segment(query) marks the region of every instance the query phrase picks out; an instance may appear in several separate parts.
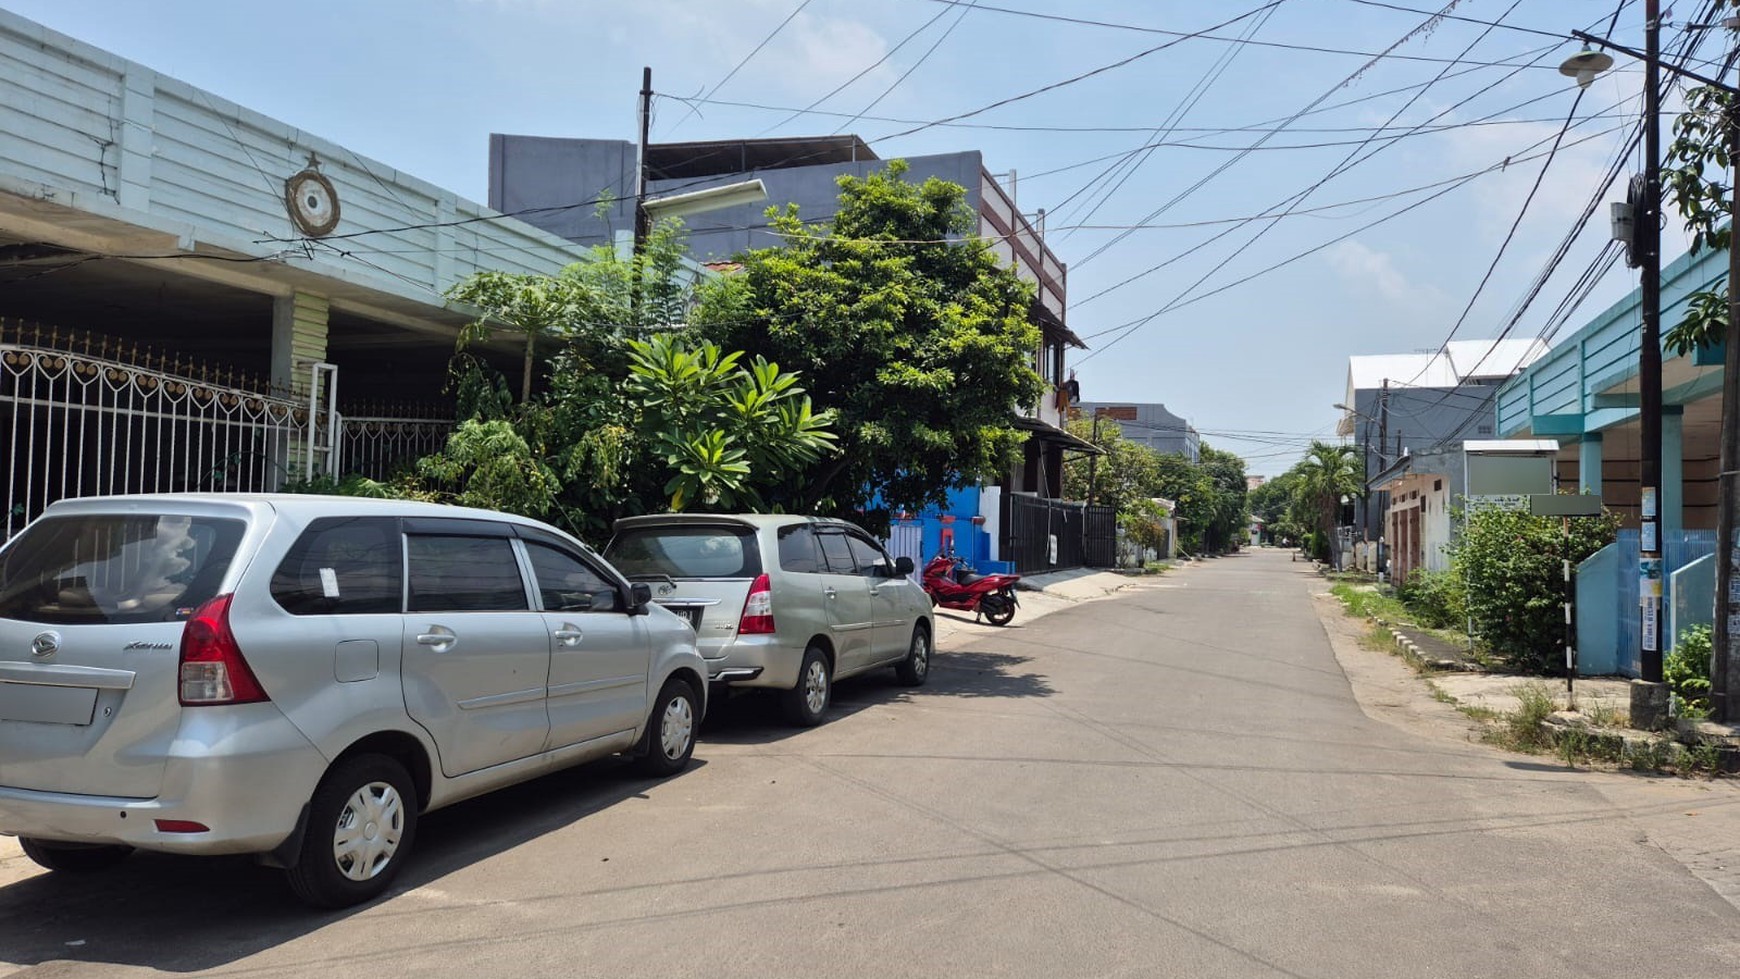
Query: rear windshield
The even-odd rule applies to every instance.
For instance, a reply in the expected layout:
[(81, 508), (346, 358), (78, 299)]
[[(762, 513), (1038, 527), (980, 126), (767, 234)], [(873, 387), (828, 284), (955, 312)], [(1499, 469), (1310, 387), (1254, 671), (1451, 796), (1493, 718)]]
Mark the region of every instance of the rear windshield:
[(745, 527), (681, 525), (636, 527), (620, 530), (604, 552), (604, 557), (626, 576), (688, 578), (754, 578), (761, 573), (761, 561), (754, 531)]
[(179, 620), (215, 595), (246, 528), (243, 520), (184, 516), (79, 515), (41, 519), (27, 528), (0, 558), (0, 617), (52, 623), (141, 623)]

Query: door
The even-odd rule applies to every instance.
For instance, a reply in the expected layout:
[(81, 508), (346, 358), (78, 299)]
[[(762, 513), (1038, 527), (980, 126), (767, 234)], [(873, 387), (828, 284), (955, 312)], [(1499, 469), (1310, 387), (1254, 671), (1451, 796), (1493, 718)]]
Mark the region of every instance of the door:
[(872, 654), (870, 662), (880, 662), (903, 656), (907, 650), (909, 635), (906, 618), (908, 578), (893, 575), (893, 562), (881, 548), (866, 535), (848, 531), (847, 540), (860, 576), (864, 578), (870, 599), (872, 619)]
[(823, 528), (818, 530), (817, 536), (828, 572), (823, 583), (823, 600), (837, 656), (836, 675), (842, 675), (862, 669), (874, 661), (874, 612), (867, 578), (862, 575), (845, 534), (839, 530)]
[(549, 634), (542, 615), (532, 610), (513, 541), (506, 537), (413, 534), (407, 537), (408, 601), (402, 640), (402, 679), (408, 713), (435, 739), (444, 774), (453, 777), (537, 754), (545, 745), (550, 727), (545, 702), (551, 657)]
[(629, 615), (620, 587), (572, 549), (549, 542), (526, 540), (524, 544), (549, 642), (550, 656), (547, 703), (550, 727), (549, 748), (559, 748), (635, 728), (647, 715), (650, 650), (645, 617)]

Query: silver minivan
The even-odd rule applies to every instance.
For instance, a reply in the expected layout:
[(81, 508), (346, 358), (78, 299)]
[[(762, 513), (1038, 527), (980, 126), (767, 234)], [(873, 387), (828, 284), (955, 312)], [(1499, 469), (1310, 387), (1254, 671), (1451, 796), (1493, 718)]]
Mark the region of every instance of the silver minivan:
[(793, 724), (819, 724), (830, 701), (833, 681), (882, 667), (893, 667), (902, 683), (918, 686), (928, 678), (934, 633), (932, 605), (921, 586), (911, 579), (911, 559), (892, 560), (870, 535), (849, 522), (808, 516), (670, 514), (619, 519), (604, 556), (632, 581), (653, 584), (655, 601), (690, 619), (711, 680), (719, 685), (780, 690), (782, 711)]
[(533, 520), (486, 511), (411, 502), (334, 497), (208, 494), (98, 498), (56, 502), (0, 551), (0, 833), (18, 836), (28, 856), (54, 870), (97, 870), (137, 848), (190, 854), (251, 854), (286, 871), (294, 892), (313, 905), (338, 907), (370, 899), (388, 888), (412, 845), (419, 814), (519, 781), (612, 753), (629, 753), (651, 775), (671, 775), (688, 765), (707, 690), (707, 667), (695, 650), (693, 629), (571, 537)]

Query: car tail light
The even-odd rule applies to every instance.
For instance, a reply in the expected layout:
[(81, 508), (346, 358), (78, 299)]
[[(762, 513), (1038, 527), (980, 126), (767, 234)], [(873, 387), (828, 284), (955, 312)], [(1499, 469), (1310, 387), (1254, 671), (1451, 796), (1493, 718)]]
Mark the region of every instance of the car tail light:
[(745, 603), (738, 629), (740, 635), (774, 634), (775, 628), (771, 598), (771, 584), (768, 575), (763, 573), (754, 580)]
[(245, 660), (228, 622), (232, 595), (216, 596), (196, 609), (185, 625), (180, 647), (180, 703), (185, 706), (241, 704), (265, 701), (269, 699)]

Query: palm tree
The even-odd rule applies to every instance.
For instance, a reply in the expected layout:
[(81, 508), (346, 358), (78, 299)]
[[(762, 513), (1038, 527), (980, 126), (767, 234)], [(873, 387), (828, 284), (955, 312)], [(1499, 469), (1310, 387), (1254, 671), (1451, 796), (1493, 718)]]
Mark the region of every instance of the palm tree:
[(1361, 492), (1361, 472), (1357, 447), (1313, 441), (1304, 458), (1296, 467), (1300, 475), (1300, 495), (1304, 510), (1302, 522), (1315, 523), (1326, 538), (1334, 532), (1337, 507), (1342, 496)]

